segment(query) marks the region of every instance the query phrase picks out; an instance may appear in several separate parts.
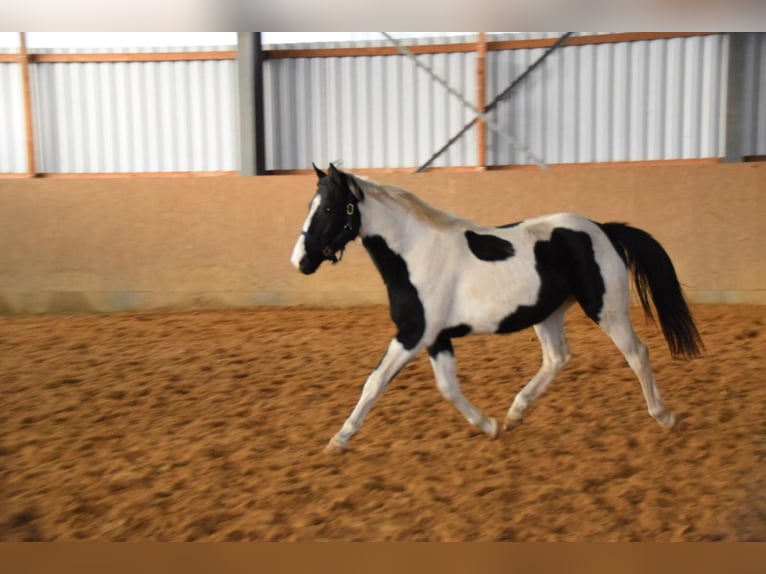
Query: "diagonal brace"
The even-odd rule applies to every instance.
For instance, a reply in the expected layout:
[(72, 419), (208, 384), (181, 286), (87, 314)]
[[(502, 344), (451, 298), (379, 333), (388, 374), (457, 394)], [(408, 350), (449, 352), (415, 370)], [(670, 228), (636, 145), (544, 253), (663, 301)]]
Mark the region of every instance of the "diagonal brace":
[[(549, 48), (531, 65), (508, 86), (505, 90), (495, 97), (493, 101), (485, 107), (484, 113), (486, 114), (492, 111), (502, 101), (508, 97), (513, 90), (518, 85), (553, 52), (563, 44), (572, 33), (568, 32), (560, 37), (555, 44)], [(417, 172), (422, 172), (452, 145), (464, 135), (470, 128), (474, 126), (481, 116), (476, 116), (462, 128), (441, 148), (428, 160), (417, 169)]]
[(417, 59), (413, 53), (386, 32), (381, 32), (401, 53), (411, 59), (416, 66), (423, 70), (435, 81), (444, 87), (451, 94), (456, 97), (467, 107), (477, 114), (477, 118), (473, 119), (474, 123), (479, 118), (483, 119), (487, 126), (500, 136), (508, 141), (511, 145), (525, 153), (533, 162), (543, 169), (547, 168), (546, 164), (525, 146), (517, 142), (514, 137), (502, 130), (500, 126), (488, 117), (487, 112), (484, 112), (469, 101), (459, 92), (453, 88), (430, 68)]

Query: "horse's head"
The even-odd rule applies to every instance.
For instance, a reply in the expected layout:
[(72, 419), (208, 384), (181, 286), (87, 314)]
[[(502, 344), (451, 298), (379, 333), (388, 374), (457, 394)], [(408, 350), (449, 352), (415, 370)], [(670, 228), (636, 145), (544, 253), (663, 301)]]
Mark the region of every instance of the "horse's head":
[[(312, 164), (318, 177), (318, 190), (309, 205), (309, 212), (293, 251), (291, 261), (303, 274), (312, 274), (327, 259), (336, 264), (342, 256), (346, 244), (356, 238), (360, 224), (360, 217), (357, 207), (358, 202), (362, 199), (362, 192), (353, 177), (340, 171), (330, 164), (327, 174)], [(335, 254), (340, 252), (340, 258)]]

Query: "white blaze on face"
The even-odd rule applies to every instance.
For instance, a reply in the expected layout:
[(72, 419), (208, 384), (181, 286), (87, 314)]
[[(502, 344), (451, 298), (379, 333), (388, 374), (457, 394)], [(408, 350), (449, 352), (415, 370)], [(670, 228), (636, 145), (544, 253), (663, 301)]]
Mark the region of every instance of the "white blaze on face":
[(309, 212), (303, 226), (302, 231), (294, 247), (291, 258), (291, 262), (295, 267), (299, 269), (300, 261), (305, 255), (305, 239), (304, 232), (307, 232), (314, 215), (316, 212), (321, 202), (321, 197), (317, 194), (313, 199), (310, 205)]

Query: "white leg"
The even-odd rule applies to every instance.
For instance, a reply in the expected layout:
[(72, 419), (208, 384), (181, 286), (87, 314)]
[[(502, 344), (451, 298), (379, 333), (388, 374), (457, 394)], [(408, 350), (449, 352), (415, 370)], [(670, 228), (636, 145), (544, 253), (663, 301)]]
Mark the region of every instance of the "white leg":
[(480, 428), (483, 432), (492, 437), (498, 437), (500, 430), (500, 426), (495, 419), (487, 417), (464, 397), (460, 389), (456, 374), (454, 354), (450, 343), (445, 343), (438, 354), (429, 356), (434, 373), (437, 387), (445, 399), (456, 407), (470, 423)]
[(507, 413), (505, 423), (506, 429), (518, 423), (523, 419), (523, 413), (537, 398), (543, 394), (556, 375), (566, 364), (570, 360), (571, 356), (564, 331), (564, 318), (572, 303), (568, 301), (544, 321), (534, 326), (535, 331), (542, 345), (542, 366), (536, 374), (522, 389), (515, 397), (513, 402)]
[(361, 395), (354, 409), (343, 425), (339, 432), (335, 434), (329, 442), (325, 450), (329, 452), (338, 453), (346, 450), (350, 438), (359, 431), (367, 414), (393, 378), (415, 355), (418, 349), (406, 350), (397, 339), (393, 339), (390, 344), (386, 353), (378, 366), (369, 376), (363, 387)]
[(634, 333), (627, 310), (623, 312), (612, 314), (605, 314), (606, 319), (601, 322), (601, 326), (625, 357), (629, 365), (639, 379), (649, 414), (662, 426), (668, 428), (673, 426), (676, 420), (674, 415), (667, 411), (666, 407), (657, 387), (651, 367), (647, 348)]

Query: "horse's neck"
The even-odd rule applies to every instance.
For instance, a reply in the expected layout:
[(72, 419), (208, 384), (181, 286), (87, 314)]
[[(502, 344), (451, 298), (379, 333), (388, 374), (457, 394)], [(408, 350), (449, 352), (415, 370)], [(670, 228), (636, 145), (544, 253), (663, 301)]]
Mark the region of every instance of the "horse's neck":
[(430, 231), (427, 225), (420, 221), (409, 212), (405, 206), (391, 199), (384, 199), (368, 195), (360, 206), (361, 224), (359, 233), (361, 238), (376, 236), (382, 237), (394, 249), (402, 254), (410, 249), (412, 245)]

